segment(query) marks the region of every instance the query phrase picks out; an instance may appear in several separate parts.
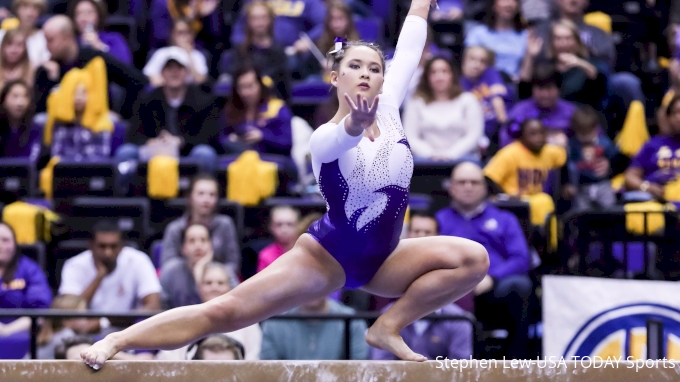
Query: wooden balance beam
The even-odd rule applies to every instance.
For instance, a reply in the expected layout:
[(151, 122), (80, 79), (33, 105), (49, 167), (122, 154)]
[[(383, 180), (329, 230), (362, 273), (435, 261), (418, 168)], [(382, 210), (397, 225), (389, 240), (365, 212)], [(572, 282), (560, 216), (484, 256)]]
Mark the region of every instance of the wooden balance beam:
[(116, 382), (242, 382), (288, 381), (293, 382), (383, 382), (430, 382), (441, 381), (462, 382), (531, 381), (590, 382), (671, 381), (680, 380), (680, 362), (676, 367), (668, 364), (664, 367), (660, 360), (655, 367), (636, 367), (634, 363), (604, 364), (597, 365), (578, 362), (567, 362), (556, 365), (545, 364), (534, 361), (520, 366), (516, 361), (477, 361), (476, 365), (446, 369), (443, 362), (431, 361), (424, 363), (393, 361), (235, 361), (218, 362), (210, 361), (110, 361), (99, 371), (95, 371), (78, 361), (0, 361), (0, 381), (63, 382), (97, 381)]

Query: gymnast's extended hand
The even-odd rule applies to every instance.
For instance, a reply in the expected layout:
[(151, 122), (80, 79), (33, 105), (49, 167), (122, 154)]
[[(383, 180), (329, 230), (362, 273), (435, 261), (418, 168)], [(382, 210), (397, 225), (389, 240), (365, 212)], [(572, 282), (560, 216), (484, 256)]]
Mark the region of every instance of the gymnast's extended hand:
[(356, 105), (349, 95), (345, 92), (345, 98), (350, 108), (350, 114), (346, 122), (346, 129), (347, 133), (353, 136), (357, 136), (365, 131), (368, 138), (373, 142), (375, 138), (374, 126), (379, 102), (379, 96), (376, 96), (370, 106), (368, 100), (359, 94), (356, 97)]

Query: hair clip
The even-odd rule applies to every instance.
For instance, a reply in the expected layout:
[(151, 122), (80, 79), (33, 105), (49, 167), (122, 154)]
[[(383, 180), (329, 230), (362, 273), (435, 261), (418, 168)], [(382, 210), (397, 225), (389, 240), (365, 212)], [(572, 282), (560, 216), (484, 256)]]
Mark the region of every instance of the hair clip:
[(343, 38), (339, 37), (337, 37), (334, 42), (334, 49), (328, 53), (333, 54), (335, 54), (339, 52), (346, 46), (346, 42)]

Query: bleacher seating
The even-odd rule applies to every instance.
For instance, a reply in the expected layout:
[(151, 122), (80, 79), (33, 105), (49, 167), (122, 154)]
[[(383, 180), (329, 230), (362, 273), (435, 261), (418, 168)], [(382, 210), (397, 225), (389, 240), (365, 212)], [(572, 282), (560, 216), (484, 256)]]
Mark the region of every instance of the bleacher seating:
[(35, 165), (32, 161), (27, 158), (0, 158), (0, 200), (6, 203), (28, 197), (32, 197), (36, 194), (37, 180)]
[(112, 197), (118, 194), (115, 189), (117, 178), (116, 164), (111, 160), (90, 162), (74, 161), (61, 161), (55, 166), (53, 176), (53, 197), (56, 199), (68, 199), (81, 196), (104, 197)]

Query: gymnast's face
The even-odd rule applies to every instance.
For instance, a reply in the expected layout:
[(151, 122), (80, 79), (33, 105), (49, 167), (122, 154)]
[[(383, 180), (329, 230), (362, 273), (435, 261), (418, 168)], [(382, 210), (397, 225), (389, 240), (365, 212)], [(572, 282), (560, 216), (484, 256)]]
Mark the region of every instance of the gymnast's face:
[(338, 89), (338, 96), (341, 102), (346, 102), (343, 95), (346, 93), (355, 101), (357, 93), (366, 98), (370, 105), (376, 96), (381, 93), (384, 77), (384, 70), (380, 55), (372, 48), (365, 46), (355, 46), (347, 49), (345, 56), (340, 63), (338, 69), (331, 72), (331, 83)]

